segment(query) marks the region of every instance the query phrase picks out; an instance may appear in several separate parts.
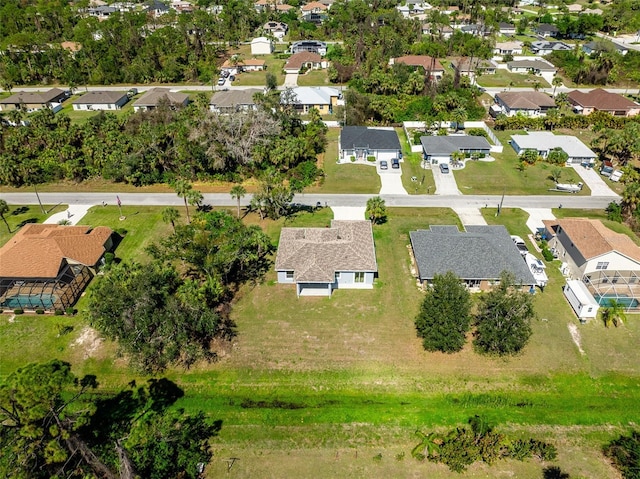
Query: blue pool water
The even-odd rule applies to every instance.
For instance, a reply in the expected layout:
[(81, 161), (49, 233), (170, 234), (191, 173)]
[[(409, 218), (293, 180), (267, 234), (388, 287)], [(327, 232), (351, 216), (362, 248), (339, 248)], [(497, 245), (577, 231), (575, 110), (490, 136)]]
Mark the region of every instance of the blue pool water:
[(619, 295), (619, 296), (608, 294), (601, 295), (597, 294), (593, 297), (598, 303), (600, 305), (605, 307), (609, 305), (609, 300), (617, 300), (617, 302), (626, 308), (638, 308), (639, 304), (640, 304), (637, 299), (625, 296)]
[(33, 295), (17, 295), (6, 298), (1, 304), (6, 308), (12, 309), (25, 308), (30, 309), (37, 308), (50, 309), (57, 300), (57, 296), (50, 294), (42, 294), (44, 295), (35, 294)]

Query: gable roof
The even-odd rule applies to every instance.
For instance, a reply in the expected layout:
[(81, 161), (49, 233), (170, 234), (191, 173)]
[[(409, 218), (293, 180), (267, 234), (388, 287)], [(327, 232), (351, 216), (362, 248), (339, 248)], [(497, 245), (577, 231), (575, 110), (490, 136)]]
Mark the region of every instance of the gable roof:
[(496, 93), (495, 97), (500, 99), (505, 105), (511, 109), (534, 110), (542, 108), (553, 108), (556, 106), (555, 101), (552, 97), (542, 92), (533, 91), (531, 92), (504, 92)]
[(90, 91), (85, 93), (77, 99), (72, 102), (74, 104), (114, 104), (121, 100), (123, 97), (127, 97), (127, 93), (123, 91)]
[(339, 90), (329, 87), (297, 87), (292, 89), (293, 96), (295, 103), (303, 105), (327, 105), (331, 104), (331, 97), (339, 97), (341, 94)]
[(507, 62), (508, 69), (515, 68), (524, 68), (543, 71), (557, 71), (557, 68), (551, 63), (541, 59), (525, 59), (521, 60), (518, 60)]
[(496, 42), (495, 47), (493, 48), (498, 49), (505, 50), (510, 49), (508, 50), (522, 49), (523, 47), (523, 42), (519, 41), (511, 41), (507, 42)]
[(535, 285), (535, 280), (505, 227), (501, 225), (485, 226), (469, 226), (464, 227), (466, 231), (460, 232), (456, 226), (431, 226), (429, 230), (410, 231), (411, 244), (421, 280), (432, 279), (435, 274), (444, 274), (450, 270), (463, 280), (498, 280), (503, 270), (514, 274), (516, 282), (525, 285)]
[(411, 66), (419, 66), (423, 67), (425, 71), (433, 71), (444, 70), (439, 60), (433, 57), (426, 55), (406, 55), (394, 59), (394, 63), (396, 64), (400, 63)]
[(453, 135), (451, 136), (422, 136), (420, 140), (425, 154), (431, 156), (448, 156), (457, 151), (468, 150), (490, 150), (490, 145), (486, 139), (481, 136), (459, 135)]
[(53, 88), (44, 92), (18, 92), (9, 96), (9, 97), (0, 100), (0, 103), (5, 104), (45, 104), (53, 101), (66, 92), (58, 88)]
[(512, 142), (516, 144), (520, 149), (533, 149), (539, 151), (546, 151), (556, 148), (560, 148), (568, 154), (570, 158), (596, 158), (597, 155), (576, 137), (568, 135), (555, 135), (554, 133), (546, 131), (532, 131), (525, 135), (512, 135)]
[(253, 96), (258, 93), (263, 91), (259, 89), (245, 89), (241, 90), (235, 90), (219, 91), (214, 93), (210, 101), (210, 105), (214, 105), (219, 108), (232, 107), (239, 105), (254, 105), (255, 103)]
[(613, 110), (628, 110), (640, 108), (640, 106), (632, 101), (619, 94), (610, 92), (599, 88), (586, 93), (576, 90), (572, 91), (567, 94), (568, 99), (579, 106), (593, 108), (606, 111)]
[(377, 265), (371, 223), (367, 221), (345, 221), (331, 220), (331, 228), (283, 228), (281, 232), (275, 265), (276, 271), (294, 271), (294, 282), (308, 282), (331, 283), (335, 282), (335, 273), (341, 271), (364, 272), (377, 272)]
[(552, 24), (541, 23), (536, 27), (536, 31), (547, 32), (558, 32), (558, 28), (556, 25)]
[(134, 106), (157, 106), (164, 97), (171, 103), (184, 104), (189, 97), (187, 94), (177, 92), (173, 92), (168, 88), (154, 88), (149, 90), (138, 99), (134, 104)]
[(557, 41), (535, 41), (531, 43), (532, 50), (552, 50), (557, 51), (559, 50), (564, 51), (568, 51), (573, 49), (571, 46), (563, 42)]
[(584, 258), (588, 260), (609, 252), (616, 251), (640, 263), (640, 248), (627, 235), (615, 232), (603, 225), (601, 221), (587, 218), (565, 218), (556, 220), (547, 220), (543, 221), (547, 231), (557, 233), (560, 226)]
[(397, 133), (393, 130), (364, 127), (365, 126), (346, 126), (342, 128), (340, 135), (340, 149), (365, 148), (375, 150), (400, 150), (401, 148)]
[(294, 54), (289, 58), (284, 67), (284, 69), (300, 69), (304, 64), (311, 63), (322, 63), (322, 58), (319, 54), (312, 52), (307, 51), (303, 51)]
[(0, 249), (0, 277), (17, 278), (56, 278), (65, 259), (89, 266), (94, 266), (105, 252), (104, 245), (111, 235), (113, 231), (106, 227), (97, 227), (93, 229), (87, 226), (67, 226), (43, 224), (27, 224)]
[(463, 57), (452, 60), (451, 65), (457, 70), (464, 72), (468, 72), (474, 69), (493, 69), (497, 68), (497, 64), (491, 60), (488, 60), (476, 58), (473, 59), (473, 63), (471, 66), (471, 58), (467, 57)]

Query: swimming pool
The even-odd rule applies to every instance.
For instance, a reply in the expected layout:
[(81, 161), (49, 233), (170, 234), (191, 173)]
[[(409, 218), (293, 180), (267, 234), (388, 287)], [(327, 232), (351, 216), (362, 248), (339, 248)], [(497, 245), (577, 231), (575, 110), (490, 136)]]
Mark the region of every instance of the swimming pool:
[(50, 293), (48, 294), (17, 295), (6, 298), (1, 304), (1, 306), (11, 309), (34, 309), (36, 308), (51, 309), (57, 300), (56, 296)]
[(625, 295), (605, 294), (604, 295), (596, 294), (595, 293), (594, 298), (598, 304), (604, 307), (609, 306), (610, 301), (616, 301), (625, 308), (638, 308), (640, 303), (637, 299), (629, 297)]

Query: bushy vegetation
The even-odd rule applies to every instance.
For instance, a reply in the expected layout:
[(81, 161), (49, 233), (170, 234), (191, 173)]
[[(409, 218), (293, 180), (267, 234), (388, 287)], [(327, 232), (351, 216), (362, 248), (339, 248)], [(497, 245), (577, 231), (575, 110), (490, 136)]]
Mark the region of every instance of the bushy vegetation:
[(611, 460), (613, 464), (621, 473), (625, 479), (640, 479), (640, 431), (634, 431), (627, 436), (622, 436), (612, 441), (603, 447), (603, 453)]

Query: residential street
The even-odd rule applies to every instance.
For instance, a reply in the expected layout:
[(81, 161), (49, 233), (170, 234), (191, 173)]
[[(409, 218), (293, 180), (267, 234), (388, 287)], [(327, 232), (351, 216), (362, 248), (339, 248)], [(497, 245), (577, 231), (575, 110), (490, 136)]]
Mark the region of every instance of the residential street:
[[(173, 193), (57, 193), (40, 193), (42, 204), (99, 205), (103, 202), (113, 206), (116, 202), (116, 194), (120, 197), (123, 205), (153, 206), (184, 205), (183, 200)], [(437, 207), (470, 208), (497, 207), (503, 198), (499, 195), (381, 195), (389, 207)], [(619, 196), (578, 196), (571, 194), (557, 194), (541, 196), (504, 196), (503, 207), (530, 208), (556, 208), (561, 204), (565, 208), (596, 209), (605, 208), (611, 201), (619, 200)], [(340, 206), (364, 207), (368, 199), (378, 195), (323, 194), (299, 194), (292, 201), (308, 205), (325, 204), (331, 207)], [(21, 192), (19, 193), (0, 193), (0, 197), (10, 204), (37, 204), (36, 194), (32, 192)], [(214, 206), (236, 206), (236, 202), (228, 193), (204, 193), (204, 203)], [(247, 195), (242, 200), (243, 205), (248, 205), (252, 195)]]

